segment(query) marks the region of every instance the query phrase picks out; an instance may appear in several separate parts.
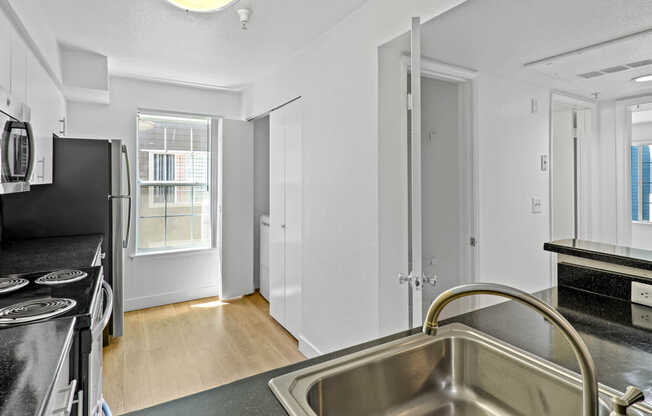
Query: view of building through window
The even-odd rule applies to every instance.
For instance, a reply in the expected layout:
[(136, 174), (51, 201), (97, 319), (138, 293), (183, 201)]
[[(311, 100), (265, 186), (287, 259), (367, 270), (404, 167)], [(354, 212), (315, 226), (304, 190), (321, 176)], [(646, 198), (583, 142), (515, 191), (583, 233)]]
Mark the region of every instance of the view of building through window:
[(211, 246), (210, 147), (210, 120), (204, 117), (175, 117), (141, 113), (138, 117), (138, 206), (138, 250), (142, 252), (189, 248), (205, 248)]
[(651, 170), (652, 164), (651, 151), (652, 145), (636, 145), (631, 147), (631, 155), (632, 161), (631, 165), (632, 191), (632, 221), (650, 221), (650, 205), (652, 202), (652, 179)]

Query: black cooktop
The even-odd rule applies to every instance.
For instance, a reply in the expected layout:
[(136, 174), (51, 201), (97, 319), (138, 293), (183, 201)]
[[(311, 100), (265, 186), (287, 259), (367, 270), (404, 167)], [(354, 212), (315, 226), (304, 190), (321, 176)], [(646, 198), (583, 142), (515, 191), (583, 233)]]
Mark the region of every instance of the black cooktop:
[[(76, 301), (76, 305), (73, 308), (62, 314), (50, 319), (57, 319), (65, 317), (77, 317), (76, 322), (76, 328), (89, 328), (91, 325), (91, 316), (96, 302), (101, 300), (101, 296), (94, 296), (99, 292), (103, 275), (101, 266), (74, 269), (87, 273), (86, 277), (80, 280), (68, 283), (57, 285), (47, 285), (35, 284), (35, 280), (49, 273), (50, 272), (43, 272), (24, 274), (16, 274), (0, 277), (18, 277), (28, 280), (29, 284), (13, 292), (0, 294), (0, 309), (14, 304), (32, 299), (43, 298), (67, 298)], [(33, 321), (32, 323), (42, 321)]]

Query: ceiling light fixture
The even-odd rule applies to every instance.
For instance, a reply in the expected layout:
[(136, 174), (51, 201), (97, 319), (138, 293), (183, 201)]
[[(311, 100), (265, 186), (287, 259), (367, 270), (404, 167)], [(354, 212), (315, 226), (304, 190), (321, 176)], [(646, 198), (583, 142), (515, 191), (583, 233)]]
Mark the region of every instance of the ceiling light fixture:
[(233, 5), (239, 1), (237, 0), (168, 0), (169, 2), (178, 7), (187, 11), (200, 12), (214, 12), (222, 10), (228, 7)]
[(652, 81), (652, 74), (646, 74), (648, 75), (644, 75), (633, 78), (632, 81), (639, 83), (647, 82)]

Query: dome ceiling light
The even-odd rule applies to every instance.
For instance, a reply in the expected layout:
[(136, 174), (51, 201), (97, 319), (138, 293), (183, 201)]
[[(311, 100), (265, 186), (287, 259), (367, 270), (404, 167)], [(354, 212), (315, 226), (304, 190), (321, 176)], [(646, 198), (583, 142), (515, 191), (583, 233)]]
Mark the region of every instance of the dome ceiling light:
[(239, 0), (168, 0), (169, 2), (178, 7), (187, 11), (198, 12), (216, 12), (224, 9), (235, 4)]

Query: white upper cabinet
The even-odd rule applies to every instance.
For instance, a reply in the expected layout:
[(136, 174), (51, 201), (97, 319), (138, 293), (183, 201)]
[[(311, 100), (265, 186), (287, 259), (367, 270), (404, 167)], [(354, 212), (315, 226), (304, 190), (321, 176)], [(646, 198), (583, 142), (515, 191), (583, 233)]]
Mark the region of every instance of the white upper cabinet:
[(53, 175), (53, 134), (64, 134), (61, 120), (65, 119), (66, 111), (66, 104), (63, 95), (44, 67), (16, 30), (5, 14), (0, 9), (0, 90), (11, 97), (12, 101), (17, 104), (26, 104), (29, 108), (29, 115), (18, 112), (15, 116), (25, 116), (32, 126), (35, 142), (35, 163), (30, 183), (34, 185), (52, 183)]
[(0, 12), (0, 88), (6, 92), (10, 92), (11, 82), (11, 46), (13, 31), (10, 23), (3, 13)]
[(12, 37), (11, 46), (11, 84), (10, 93), (13, 99), (21, 103), (26, 103), (27, 78), (27, 59), (28, 51), (26, 46), (21, 37), (14, 33)]

